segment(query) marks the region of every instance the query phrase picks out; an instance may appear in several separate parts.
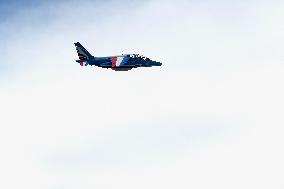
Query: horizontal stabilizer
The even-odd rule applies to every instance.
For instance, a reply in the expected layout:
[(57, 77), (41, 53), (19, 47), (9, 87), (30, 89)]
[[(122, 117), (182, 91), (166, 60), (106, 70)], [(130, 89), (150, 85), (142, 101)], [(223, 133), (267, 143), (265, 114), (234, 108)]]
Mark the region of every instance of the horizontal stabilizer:
[(81, 66), (85, 66), (89, 65), (87, 61), (77, 60), (76, 61), (78, 64), (79, 62)]

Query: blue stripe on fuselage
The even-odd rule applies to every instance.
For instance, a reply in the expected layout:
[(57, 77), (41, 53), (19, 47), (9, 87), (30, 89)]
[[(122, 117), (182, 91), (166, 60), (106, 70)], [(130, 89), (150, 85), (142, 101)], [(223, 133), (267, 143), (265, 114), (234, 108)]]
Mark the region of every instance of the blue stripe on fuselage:
[(124, 55), (122, 62), (121, 61), (120, 66), (124, 66), (127, 61), (128, 61), (129, 57), (125, 56)]

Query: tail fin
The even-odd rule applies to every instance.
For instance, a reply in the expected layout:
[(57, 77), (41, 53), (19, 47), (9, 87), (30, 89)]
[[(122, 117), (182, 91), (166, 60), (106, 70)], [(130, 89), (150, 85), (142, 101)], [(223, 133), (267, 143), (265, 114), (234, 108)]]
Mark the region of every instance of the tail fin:
[(74, 43), (76, 47), (76, 50), (78, 54), (80, 61), (81, 61), (83, 62), (88, 60), (94, 58), (79, 42), (75, 42), (77, 43)]

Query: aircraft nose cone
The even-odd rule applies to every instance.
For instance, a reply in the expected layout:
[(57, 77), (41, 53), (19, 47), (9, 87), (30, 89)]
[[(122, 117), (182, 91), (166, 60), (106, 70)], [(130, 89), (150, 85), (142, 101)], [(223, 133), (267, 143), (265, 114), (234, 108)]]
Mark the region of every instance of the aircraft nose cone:
[(162, 63), (154, 61), (152, 63), (153, 66), (161, 66), (162, 64)]

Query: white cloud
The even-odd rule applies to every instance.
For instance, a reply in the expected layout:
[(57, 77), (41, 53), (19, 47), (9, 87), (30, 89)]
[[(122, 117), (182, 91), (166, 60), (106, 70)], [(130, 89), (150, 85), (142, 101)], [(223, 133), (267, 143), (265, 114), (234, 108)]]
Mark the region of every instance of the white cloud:
[[(10, 40), (1, 61), (10, 71), (1, 83), (0, 104), (0, 147), (1, 151), (0, 164), (0, 175), (5, 181), (0, 184), (4, 188), (99, 188), (174, 188), (279, 188), (284, 187), (281, 176), (283, 153), (282, 146), (283, 120), (282, 115), (284, 91), (281, 87), (283, 79), (282, 51), (283, 29), (280, 23), (284, 16), (281, 11), (282, 2), (246, 2), (232, 3), (188, 2), (184, 1), (180, 3), (150, 1), (145, 3), (121, 4), (111, 2), (107, 4), (63, 2), (56, 7), (51, 4), (29, 12), (24, 12), (10, 22), (5, 24)], [(90, 67), (81, 67), (74, 62), (76, 55), (73, 43), (79, 41), (96, 56), (135, 52), (143, 54), (164, 63), (161, 68), (137, 69), (124, 73)], [(39, 23), (48, 14), (48, 22)], [(19, 22), (21, 27), (15, 31)]]

